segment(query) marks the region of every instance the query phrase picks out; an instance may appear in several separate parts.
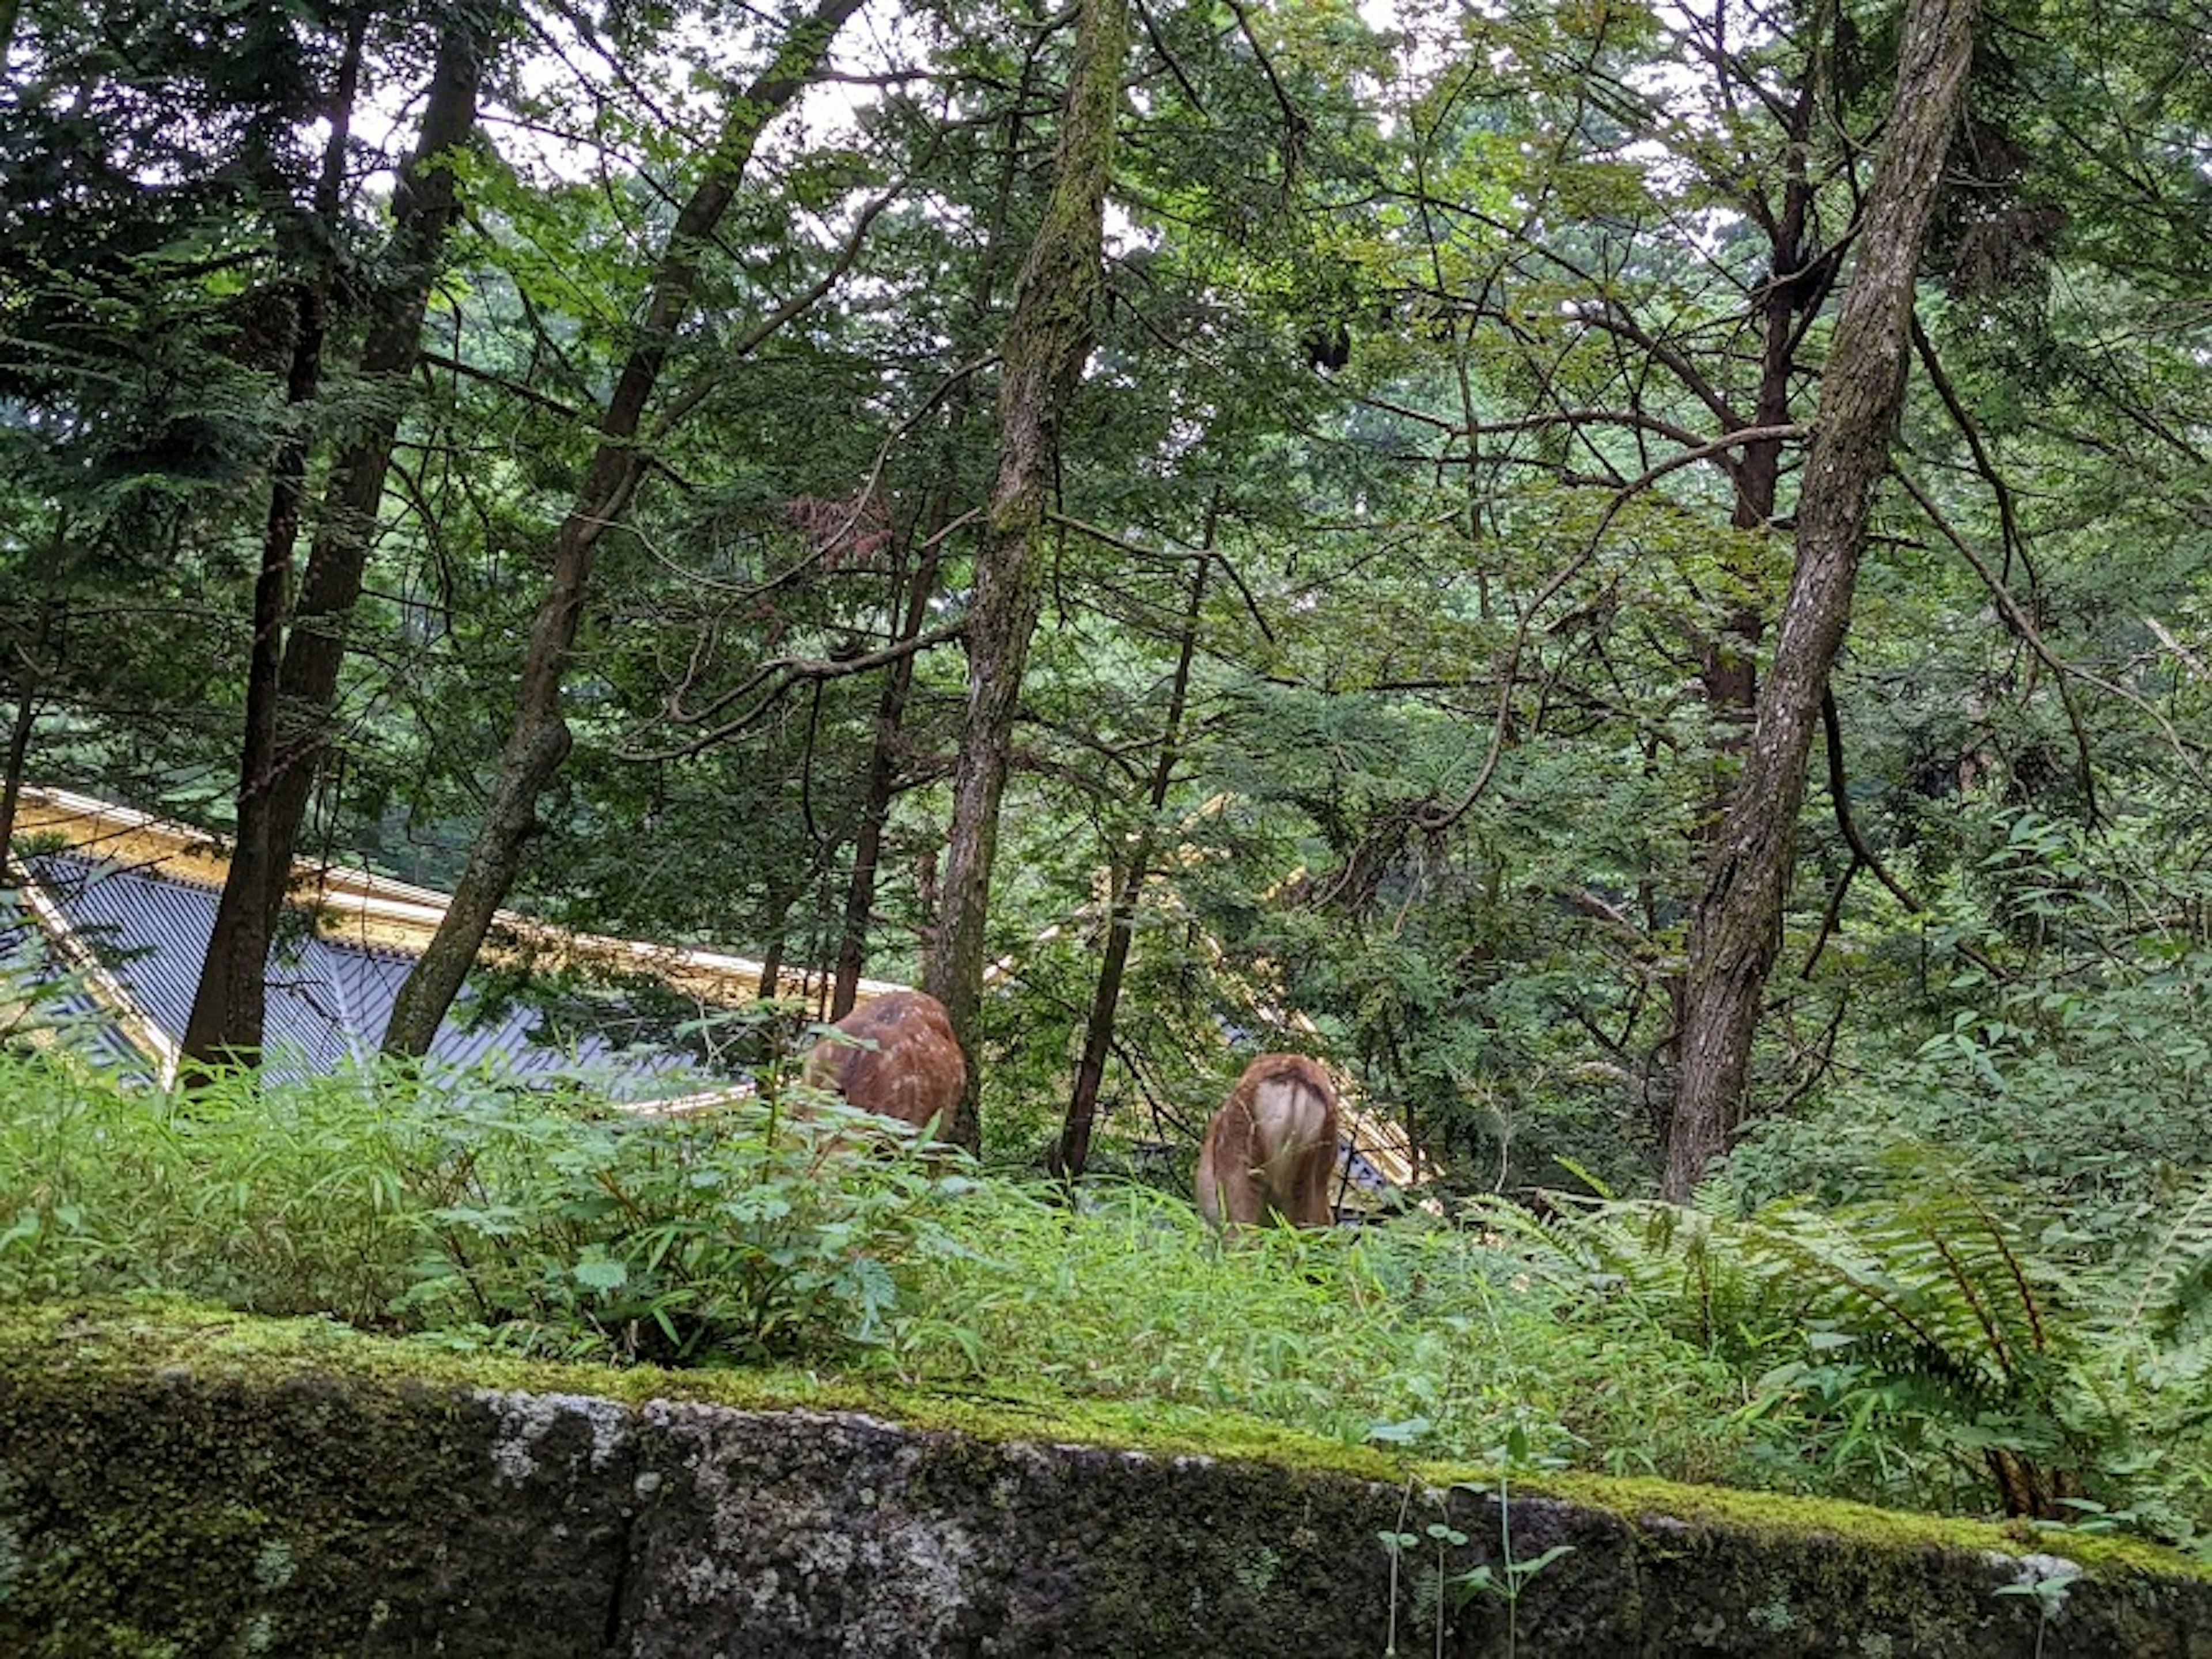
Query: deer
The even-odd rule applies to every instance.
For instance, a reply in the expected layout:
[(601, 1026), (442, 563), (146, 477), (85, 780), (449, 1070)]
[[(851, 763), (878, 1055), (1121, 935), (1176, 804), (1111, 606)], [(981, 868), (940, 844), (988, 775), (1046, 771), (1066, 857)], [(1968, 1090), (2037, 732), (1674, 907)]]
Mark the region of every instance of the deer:
[(1340, 1114), (1335, 1091), (1322, 1066), (1304, 1055), (1267, 1053), (1251, 1062), (1208, 1126), (1194, 1180), (1198, 1209), (1209, 1223), (1227, 1231), (1258, 1224), (1273, 1214), (1298, 1227), (1328, 1227), (1334, 1219), (1328, 1189), (1340, 1151)]
[(896, 991), (876, 998), (833, 1023), (830, 1032), (808, 1053), (802, 1076), (806, 1085), (838, 1094), (852, 1105), (926, 1129), (948, 1122), (966, 1087), (967, 1067), (945, 1007), (934, 998), (918, 991)]

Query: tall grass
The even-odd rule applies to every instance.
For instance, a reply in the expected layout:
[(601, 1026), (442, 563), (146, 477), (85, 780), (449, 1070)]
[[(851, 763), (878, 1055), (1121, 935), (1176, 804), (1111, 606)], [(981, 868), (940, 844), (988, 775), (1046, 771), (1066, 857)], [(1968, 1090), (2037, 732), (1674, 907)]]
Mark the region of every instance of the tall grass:
[(1234, 1409), (1352, 1443), (1373, 1438), (1436, 1455), (1488, 1459), (1517, 1429), (1540, 1461), (1625, 1473), (1719, 1480), (1746, 1470), (1747, 1437), (1729, 1426), (1741, 1391), (1729, 1370), (1626, 1303), (1581, 1302), (1528, 1274), (1522, 1259), (1467, 1231), (1420, 1221), (1325, 1234), (1263, 1230), (1231, 1248), (1219, 1244), (1181, 1199), (1135, 1185), (1106, 1189), (1074, 1212), (1032, 1189), (991, 1182), (967, 1194), (945, 1229), (954, 1245), (925, 1252), (912, 1268), (912, 1310), (896, 1345), (878, 1358), (912, 1377), (1012, 1390)]
[(943, 1177), (932, 1170), (902, 1127), (819, 1098), (800, 1113), (750, 1103), (683, 1116), (650, 1117), (608, 1105), (581, 1087), (539, 1094), (484, 1073), (422, 1075), (380, 1068), (265, 1086), (240, 1073), (183, 1092), (137, 1089), (67, 1063), (0, 1054), (0, 1297), (60, 1297), (159, 1289), (267, 1315), (324, 1312), (372, 1329), (424, 1330), (572, 1357), (688, 1363), (786, 1354), (879, 1342), (897, 1290), (891, 1271), (927, 1231)]
[(380, 1071), (261, 1087), (236, 1076), (188, 1095), (137, 1089), (42, 1059), (0, 1055), (0, 1297), (57, 1297), (160, 1289), (269, 1315), (325, 1312), (362, 1326), (583, 1357), (708, 1364), (778, 1355), (864, 1367), (932, 1386), (1237, 1410), (1351, 1443), (1375, 1437), (1434, 1455), (1480, 1457), (1516, 1429), (1548, 1459), (1704, 1480), (1741, 1471), (1741, 1438), (1723, 1429), (1738, 1397), (1729, 1370), (1626, 1307), (1582, 1307), (1473, 1235), (1432, 1224), (1322, 1236), (1271, 1231), (1224, 1249), (1182, 1200), (1139, 1186), (1105, 1187), (1072, 1211), (1049, 1189), (925, 1161), (896, 1131), (811, 1101), (805, 1113), (643, 1121), (576, 1092), (532, 1095), (481, 1075), (428, 1079)]
[[(161, 1291), (265, 1314), (326, 1313), (366, 1328), (618, 1363), (714, 1365), (782, 1360), (987, 1395), (1127, 1402), (1131, 1410), (1225, 1409), (1352, 1443), (1374, 1440), (1431, 1457), (1540, 1464), (1858, 1496), (1931, 1508), (1987, 1506), (1960, 1472), (1985, 1444), (2044, 1455), (2027, 1434), (2056, 1411), (2094, 1520), (2184, 1537), (2211, 1518), (2204, 1399), (2212, 1198), (2189, 1206), (2147, 1257), (2116, 1257), (2109, 1295), (2037, 1304), (2039, 1317), (2105, 1320), (2049, 1351), (2095, 1358), (2028, 1393), (1933, 1388), (1959, 1369), (1955, 1356), (1917, 1360), (1868, 1286), (1923, 1280), (1972, 1312), (1989, 1302), (1962, 1251), (1987, 1216), (1971, 1194), (1933, 1219), (1925, 1206), (1774, 1218), (1747, 1231), (1715, 1217), (1616, 1205), (1547, 1223), (1495, 1206), (1466, 1225), (1412, 1219), (1359, 1231), (1262, 1231), (1225, 1246), (1179, 1197), (1136, 1185), (1092, 1184), (1073, 1206), (1046, 1185), (987, 1176), (895, 1126), (793, 1090), (784, 1104), (643, 1118), (578, 1089), (532, 1093), (486, 1075), (425, 1077), (384, 1070), (264, 1087), (240, 1076), (185, 1095), (137, 1088), (58, 1060), (0, 1053), (0, 1300)], [(1880, 1258), (1818, 1298), (1805, 1252), (1841, 1229)], [(2006, 1223), (2000, 1288), (2039, 1234)], [(2176, 1455), (2154, 1481), (2133, 1461), (2154, 1445)]]
[(268, 1315), (324, 1312), (367, 1326), (387, 1322), (391, 1305), (408, 1287), (420, 1243), (405, 1222), (419, 1121), (367, 1079), (332, 1079), (258, 1093), (246, 1077), (222, 1079), (195, 1096), (133, 1087), (94, 1072), (43, 1058), (0, 1053), (0, 1295), (24, 1297), (167, 1290)]

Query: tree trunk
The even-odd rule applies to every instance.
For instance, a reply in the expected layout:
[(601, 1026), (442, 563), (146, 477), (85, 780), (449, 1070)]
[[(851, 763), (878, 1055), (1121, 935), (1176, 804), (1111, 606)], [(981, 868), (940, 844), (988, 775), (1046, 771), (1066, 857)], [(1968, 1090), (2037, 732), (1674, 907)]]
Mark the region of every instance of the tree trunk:
[[(1808, 285), (1806, 233), (1814, 193), (1808, 176), (1807, 151), (1820, 77), (1817, 52), (1810, 55), (1796, 97), (1784, 118), (1788, 154), (1780, 210), (1764, 214), (1769, 226), (1769, 280), (1758, 299), (1761, 364), (1749, 425), (1757, 430), (1788, 425), (1800, 341), (1799, 311), (1819, 303)], [(1757, 604), (1745, 599), (1732, 605), (1717, 633), (1701, 647), (1700, 683), (1704, 699), (1717, 726), (1717, 745), (1724, 753), (1740, 750), (1755, 715), (1757, 688), (1754, 658), (1765, 622)], [(1745, 445), (1733, 468), (1733, 528), (1755, 531), (1775, 517), (1784, 439), (1770, 436)]]
[(489, 3), (465, 5), (446, 19), (416, 148), (400, 173), (392, 204), (395, 222), (387, 253), (395, 274), (371, 296), (360, 373), (386, 401), (340, 456), (325, 488), (319, 520), (281, 654), (260, 787), (241, 788), (238, 806), (238, 853), (230, 862), (196, 1003), (218, 1024), (208, 1040), (209, 1050), (251, 1056), (263, 1041), (262, 998), (234, 996), (225, 988), (265, 977), (266, 954), (282, 909), (319, 759), (329, 744), (331, 718), (344, 653), (343, 621), (359, 599), (401, 415), (400, 397), (419, 353), (421, 331), (442, 246), (459, 208), (455, 179), (447, 162), (473, 136), (481, 70), (502, 13)]
[[(862, 811), (855, 837), (853, 867), (848, 886), (829, 1016), (834, 1021), (854, 1011), (866, 958), (866, 942), (873, 907), (884, 836), (897, 781), (897, 747), (914, 675), (914, 654), (908, 652), (890, 665), (879, 698), (865, 787)], [(934, 528), (907, 590), (899, 642), (910, 644), (921, 632), (936, 586), (940, 561)]]
[[(780, 994), (781, 966), (785, 945), (785, 928), (781, 921), (769, 938), (757, 978), (756, 994), (758, 999), (764, 1000), (774, 999)], [(788, 905), (783, 908), (787, 915)]]
[(1084, 1048), (1054, 1162), (1054, 1174), (1070, 1180), (1085, 1170), (1106, 1060), (1110, 1051), (1121, 986), (1133, 937), (1136, 908), (1151, 866), (1156, 824), (1165, 804), (1182, 751), (1181, 740), (1201, 608), (1211, 562), (1213, 528), (1211, 512), (1204, 543), (1208, 552), (1199, 562), (1193, 580), (1164, 729), (1146, 799), (1147, 817), (1125, 864), (1116, 869), (1107, 947), (1086, 1024)]
[(641, 331), (600, 421), (600, 441), (574, 503), (556, 537), (549, 587), (533, 620), (523, 666), (515, 717), (466, 866), (434, 938), (400, 988), (382, 1045), (389, 1054), (418, 1056), (427, 1053), (520, 869), (529, 838), (537, 828), (536, 805), (572, 745), (561, 689), (588, 592), (592, 550), (605, 528), (625, 512), (646, 465), (635, 440), (678, 328), (685, 319), (708, 244), (732, 202), (763, 129), (807, 86), (842, 24), (860, 9), (865, 0), (818, 0), (813, 10), (790, 27), (769, 68), (732, 100), (704, 175), (678, 214), (655, 274)]
[[(1799, 346), (1804, 335), (1798, 314), (1817, 310), (1824, 297), (1814, 273), (1807, 270), (1806, 234), (1814, 191), (1808, 176), (1808, 141), (1822, 75), (1819, 52), (1809, 52), (1792, 103), (1782, 112), (1787, 154), (1779, 210), (1754, 196), (1754, 216), (1767, 227), (1767, 283), (1754, 298), (1759, 336), (1759, 371), (1748, 427), (1767, 431), (1790, 424)], [(1708, 856), (1725, 822), (1730, 788), (1754, 720), (1758, 690), (1756, 657), (1767, 618), (1753, 596), (1755, 570), (1740, 571), (1744, 593), (1731, 601), (1717, 629), (1698, 642), (1698, 684), (1712, 741), (1698, 835)], [(1785, 440), (1776, 435), (1746, 444), (1729, 469), (1733, 496), (1732, 528), (1754, 532), (1775, 519)], [(1673, 1138), (1673, 1102), (1680, 1097), (1680, 1036), (1686, 1017), (1687, 981), (1682, 972), (1672, 972), (1665, 985), (1675, 1045), (1675, 1085), (1657, 1124), (1662, 1152)]]
[(13, 882), (15, 871), (12, 842), (27, 765), (27, 755), (40, 705), (36, 684), (27, 677), (21, 689), (9, 731), (6, 751), (4, 779), (0, 779), (0, 885)]
[[(23, 789), (27, 781), (27, 758), (36, 726), (47, 670), (43, 659), (52, 636), (56, 605), (49, 598), (40, 602), (36, 626), (27, 646), (20, 643), (15, 648), (19, 667), (16, 704), (8, 735), (4, 775), (0, 776), (0, 885), (13, 882), (15, 872), (12, 844)], [(58, 528), (55, 539), (59, 543), (62, 533)]]
[[(879, 877), (883, 839), (897, 782), (897, 746), (911, 690), (915, 661), (911, 653), (901, 656), (890, 668), (879, 700), (863, 805), (847, 895), (829, 1017), (833, 1021), (852, 1012), (866, 963), (867, 936)], [(966, 377), (951, 392), (945, 422), (943, 478), (924, 521), (927, 530), (902, 628), (901, 641), (909, 643), (920, 635), (938, 585), (943, 532), (952, 519), (970, 409), (972, 377)], [(1031, 32), (1019, 82), (1006, 118), (1006, 131), (975, 283), (971, 313), (979, 334), (992, 309), (1005, 241), (1006, 222), (1019, 178), (1022, 135), (1044, 37)]]
[(975, 1032), (985, 963), (988, 896), (1024, 667), (1042, 604), (1046, 509), (1054, 479), (1060, 422), (1078, 386), (1092, 343), (1102, 274), (1103, 204), (1109, 176), (1127, 26), (1125, 0), (1081, 0), (1077, 15), (1078, 37), (1051, 191), (1014, 298), (1002, 349), (997, 470), (977, 556), (968, 629), (969, 690), (945, 869), (939, 930), (927, 988), (945, 1006), (969, 1061), (966, 1091), (944, 1138), (972, 1151), (980, 1149)]
[(273, 878), (262, 899), (272, 918), (279, 909), (319, 766), (332, 739), (331, 718), (345, 650), (343, 623), (360, 598), (402, 415), (401, 396), (420, 356), (422, 326), (447, 239), (461, 206), (451, 161), (474, 139), (480, 79), (506, 13), (505, 4), (487, 2), (465, 5), (445, 18), (416, 148), (401, 171), (393, 199), (394, 229), (386, 252), (393, 277), (374, 295), (360, 368), (383, 405), (335, 464), (296, 603), (280, 676), (276, 779), (266, 798)]
[(1798, 502), (1796, 556), (1771, 668), (1761, 690), (1742, 772), (1712, 845), (1705, 892), (1693, 920), (1681, 1042), (1681, 1078), (1662, 1188), (1670, 1199), (1686, 1200), (1741, 1120), (1759, 1002), (1781, 940), (1782, 921), (1810, 745), (1827, 679), (1845, 633), (1869, 516), (1901, 411), (1915, 283), (1943, 161), (1959, 120), (1972, 53), (1974, 0), (1911, 0), (1887, 137), (1864, 216), (1860, 250), (1824, 374), (1815, 429)]
[(288, 427), (272, 459), (270, 498), (255, 589), (237, 797), (238, 836), (182, 1045), (183, 1057), (197, 1069), (224, 1060), (256, 1064), (264, 1030), (270, 916), (263, 906), (244, 901), (269, 880), (269, 848), (263, 803), (273, 779), (279, 678), (294, 562), (305, 496), (309, 446), (308, 410), (319, 391), (343, 206), (346, 155), (370, 7), (363, 3), (349, 13), (346, 43), (329, 106), (331, 127), (312, 208), (313, 271), (300, 282), (286, 399)]

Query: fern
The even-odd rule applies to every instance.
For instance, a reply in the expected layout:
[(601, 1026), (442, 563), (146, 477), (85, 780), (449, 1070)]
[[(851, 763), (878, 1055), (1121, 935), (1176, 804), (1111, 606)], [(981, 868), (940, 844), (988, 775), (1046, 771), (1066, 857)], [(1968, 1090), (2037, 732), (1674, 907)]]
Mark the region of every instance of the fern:
[(2199, 1344), (2212, 1334), (2201, 1328), (2212, 1308), (2212, 1176), (2207, 1176), (2181, 1198), (2173, 1217), (2139, 1251), (2123, 1257), (2115, 1270), (2112, 1289), (2119, 1294), (2106, 1302), (2098, 1329), (2106, 1339), (2130, 1349), (2189, 1341), (2192, 1325)]
[[(1744, 1216), (1646, 1201), (1588, 1201), (1537, 1234), (1558, 1260), (1603, 1273), (1706, 1344), (1767, 1360), (1778, 1342), (1803, 1339), (1821, 1355), (1848, 1357), (1847, 1382), (1826, 1403), (1850, 1425), (1838, 1443), (1856, 1445), (1869, 1411), (1925, 1419), (1946, 1453), (1990, 1479), (2008, 1513), (2061, 1516), (2081, 1485), (2067, 1468), (2083, 1450), (2073, 1424), (2085, 1418), (2077, 1374), (2086, 1293), (2069, 1268), (2038, 1249), (2011, 1194), (1977, 1183), (1926, 1149), (1904, 1148), (1887, 1158), (1895, 1186), (1887, 1197), (1829, 1211), (1781, 1201)], [(1767, 1372), (1768, 1387), (1794, 1387), (1808, 1375), (1802, 1364)]]

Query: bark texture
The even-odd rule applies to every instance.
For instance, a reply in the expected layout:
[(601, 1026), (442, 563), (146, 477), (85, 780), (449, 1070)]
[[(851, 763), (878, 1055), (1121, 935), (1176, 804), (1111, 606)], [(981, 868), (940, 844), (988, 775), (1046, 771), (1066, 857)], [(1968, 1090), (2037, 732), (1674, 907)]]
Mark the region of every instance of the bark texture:
[[(271, 459), (270, 501), (255, 587), (237, 796), (239, 833), (232, 860), (253, 881), (265, 880), (268, 852), (265, 820), (257, 811), (273, 776), (284, 622), (289, 612), (294, 562), (306, 496), (310, 443), (307, 413), (319, 390), (332, 294), (349, 135), (371, 8), (363, 3), (349, 14), (344, 49), (326, 108), (331, 127), (307, 222), (289, 233), (306, 273), (298, 282), (283, 429)], [(208, 954), (183, 1037), (183, 1054), (196, 1067), (232, 1060), (256, 1061), (264, 1030), (271, 916), (262, 908), (218, 906)]]
[(860, 9), (865, 0), (821, 0), (787, 30), (771, 64), (752, 83), (735, 94), (702, 178), (678, 214), (655, 275), (638, 336), (600, 421), (599, 444), (577, 496), (554, 539), (548, 590), (532, 620), (514, 720), (465, 868), (433, 940), (400, 988), (383, 1042), (386, 1053), (405, 1056), (427, 1053), (514, 879), (537, 823), (536, 805), (570, 749), (572, 738), (562, 707), (562, 686), (588, 592), (593, 550), (605, 529), (625, 513), (648, 462), (637, 437), (679, 327), (690, 313), (702, 259), (731, 204), (763, 130), (810, 83), (841, 27)]
[(1771, 669), (1760, 692), (1741, 775), (1713, 839), (1705, 890), (1692, 924), (1680, 1043), (1681, 1073), (1662, 1190), (1683, 1200), (1724, 1150), (1743, 1113), (1751, 1045), (1765, 986), (1778, 951), (1810, 746), (1828, 678), (1845, 633), (1874, 493), (1885, 471), (1902, 405), (1915, 284), (1943, 161), (1960, 116), (1972, 46), (1975, 0), (1911, 0), (1907, 11), (1888, 135), (1864, 214), (1858, 258), (1836, 328), (1800, 498), (1796, 562)]
[[(385, 255), (389, 275), (367, 295), (367, 333), (358, 368), (380, 404), (334, 463), (298, 597), (290, 603), (289, 633), (282, 610), (268, 620), (268, 664), (258, 651), (255, 684), (268, 699), (248, 724), (256, 734), (238, 794), (238, 833), (194, 1006), (201, 1039), (187, 1049), (203, 1060), (221, 1053), (251, 1059), (263, 1043), (266, 962), (319, 759), (331, 740), (331, 721), (344, 653), (343, 623), (360, 596), (402, 411), (401, 393), (419, 355), (421, 331), (440, 258), (459, 204), (450, 160), (472, 139), (483, 67), (505, 7), (489, 0), (459, 7), (445, 17), (416, 147), (401, 170), (393, 198), (394, 227)], [(297, 505), (281, 550), (288, 575)]]
[[(1046, 511), (1054, 480), (1060, 425), (1091, 353), (1102, 282), (1103, 222), (1128, 28), (1125, 0), (1082, 0), (1077, 13), (1077, 41), (1051, 191), (1016, 291), (1002, 349), (997, 467), (977, 561), (968, 626), (969, 688), (945, 870), (937, 944), (930, 957), (928, 989), (945, 1006), (963, 1048), (972, 1057), (986, 960), (988, 897), (1024, 669), (1042, 604)], [(976, 1067), (971, 1065), (960, 1109), (943, 1137), (973, 1151), (981, 1147)]]
[[(867, 941), (880, 875), (883, 846), (898, 781), (902, 734), (911, 694), (915, 658), (908, 653), (890, 665), (879, 699), (860, 823), (856, 838), (836, 968), (830, 1018), (836, 1021), (853, 1011), (866, 965)], [(948, 396), (939, 482), (923, 519), (925, 532), (908, 592), (899, 641), (909, 645), (919, 639), (939, 584), (944, 539), (959, 502), (961, 465), (975, 404), (973, 376), (963, 376)], [(1044, 38), (1032, 35), (1024, 55), (1018, 88), (1008, 112), (986, 237), (976, 274), (970, 314), (979, 336), (994, 305), (1023, 150), (1022, 137)]]

